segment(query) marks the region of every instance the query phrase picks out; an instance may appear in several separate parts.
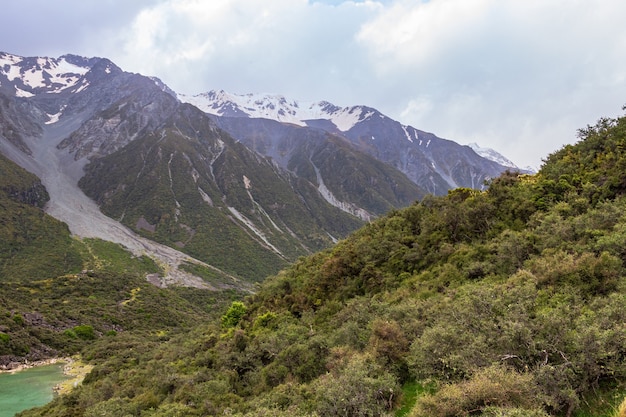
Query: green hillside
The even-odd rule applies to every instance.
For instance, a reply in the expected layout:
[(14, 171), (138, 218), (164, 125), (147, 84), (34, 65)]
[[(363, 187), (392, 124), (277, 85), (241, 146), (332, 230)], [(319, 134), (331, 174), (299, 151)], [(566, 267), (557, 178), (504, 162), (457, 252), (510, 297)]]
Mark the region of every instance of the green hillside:
[(66, 272), (76, 272), (81, 270), (80, 257), (73, 245), (66, 225), (44, 214), (41, 209), (49, 199), (48, 194), (38, 178), (0, 155), (0, 282), (6, 282), (18, 276), (20, 281), (50, 278)]
[(302, 259), (262, 284), (254, 294), (223, 309), (221, 318), (196, 325), (167, 341), (136, 345), (115, 336), (83, 347), (83, 356), (96, 365), (81, 387), (42, 408), (21, 414), (25, 416), (200, 416), (213, 415), (262, 416), (606, 416), (611, 415), (626, 393), (626, 285), (624, 266), (626, 259), (625, 173), (626, 118), (604, 120), (580, 132), (580, 142), (550, 155), (538, 175), (505, 174), (492, 182), (487, 192), (458, 188), (444, 197), (432, 197), (372, 222), (332, 248)]

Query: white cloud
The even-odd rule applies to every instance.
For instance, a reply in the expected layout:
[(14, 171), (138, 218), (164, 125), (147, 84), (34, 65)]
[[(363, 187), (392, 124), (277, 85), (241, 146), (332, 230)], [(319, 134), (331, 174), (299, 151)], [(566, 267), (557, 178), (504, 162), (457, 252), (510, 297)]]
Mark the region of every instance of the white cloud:
[[(364, 24), (356, 37), (372, 54), (372, 64), (384, 72), (424, 65), (435, 59), (451, 45), (468, 36), (477, 36), (470, 30), (480, 27), (484, 13), (488, 11), (487, 6), (494, 0), (456, 0), (421, 2), (406, 0), (397, 2), (384, 10), (374, 19)], [(462, 38), (458, 37), (461, 33), (465, 34)]]
[[(626, 15), (626, 3), (609, 0), (582, 1), (578, 0), (528, 1), (476, 0), (432, 0), (426, 3), (399, 0), (363, 26), (358, 36), (359, 41), (368, 51), (370, 64), (395, 101), (379, 99), (388, 112), (399, 116), (404, 122), (463, 143), (474, 141), (500, 150), (519, 163), (538, 165), (541, 159), (567, 142), (575, 141), (575, 130), (603, 115), (615, 115), (626, 98), (626, 87), (623, 82), (626, 58), (623, 54), (626, 34), (621, 18)], [(424, 97), (428, 97), (426, 109)]]
[(139, 13), (130, 27), (121, 33), (116, 44), (111, 43), (109, 51), (123, 68), (160, 77), (174, 88), (187, 93), (195, 93), (210, 88), (233, 89), (237, 92), (259, 91), (311, 95), (310, 91), (339, 90), (353, 79), (354, 68), (363, 67), (354, 44), (353, 35), (363, 19), (381, 7), (375, 2), (349, 2), (334, 6), (301, 0), (242, 1), (222, 0), (203, 1), (187, 0), (169, 0), (153, 5)]

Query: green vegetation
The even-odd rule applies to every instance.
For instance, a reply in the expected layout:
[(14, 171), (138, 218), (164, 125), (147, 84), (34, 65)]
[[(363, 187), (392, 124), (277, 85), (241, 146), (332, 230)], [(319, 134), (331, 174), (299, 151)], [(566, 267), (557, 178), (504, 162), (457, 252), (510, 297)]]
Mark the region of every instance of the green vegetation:
[[(302, 259), (261, 284), (253, 295), (221, 304), (220, 315), (166, 338), (139, 340), (126, 331), (82, 345), (83, 356), (95, 366), (81, 387), (42, 408), (22, 413), (26, 416), (93, 416), (97, 415), (176, 416), (232, 415), (239, 416), (436, 416), (613, 416), (626, 390), (626, 249), (626, 201), (622, 150), (626, 144), (626, 118), (606, 120), (581, 131), (581, 141), (549, 156), (539, 174), (531, 176), (507, 173), (492, 182), (487, 192), (459, 188), (440, 198), (430, 197), (371, 223), (331, 248)], [(147, 304), (153, 296), (162, 304), (171, 298), (145, 294), (143, 286), (137, 300)], [(142, 327), (160, 325), (134, 312)], [(126, 299), (139, 283), (134, 281), (123, 293)], [(6, 322), (18, 314), (9, 310)], [(138, 308), (133, 300), (126, 307)], [(97, 323), (85, 323), (99, 330)]]
[[(94, 341), (129, 332), (137, 337), (149, 339), (169, 338), (171, 334), (193, 327), (199, 322), (218, 315), (214, 310), (215, 306), (232, 299), (233, 293), (213, 293), (192, 289), (160, 289), (148, 283), (145, 278), (146, 273), (156, 271), (154, 263), (144, 257), (137, 258), (113, 244), (96, 240), (87, 240), (83, 242), (75, 241), (75, 245), (80, 247), (79, 253), (90, 253), (92, 257), (84, 259), (84, 265), (92, 268), (73, 274), (66, 274), (42, 280), (13, 278), (5, 280), (1, 297), (0, 328), (7, 337), (0, 340), (0, 355), (8, 355), (7, 360), (14, 356), (35, 360), (51, 356), (72, 354), (76, 353)], [(126, 262), (119, 256), (125, 254)]]
[(223, 328), (231, 328), (237, 326), (246, 313), (246, 307), (244, 303), (240, 301), (234, 301), (229, 308), (226, 313), (222, 316), (221, 321)]
[(44, 214), (41, 209), (49, 198), (39, 179), (0, 155), (0, 283), (17, 276), (22, 280), (47, 279), (69, 271), (78, 272), (81, 268), (81, 260), (71, 239), (66, 225)]
[(425, 395), (433, 394), (436, 390), (436, 385), (433, 383), (420, 383), (414, 380), (410, 380), (402, 386), (402, 400), (395, 414), (396, 417), (406, 417), (415, 405), (418, 399), (419, 398)]

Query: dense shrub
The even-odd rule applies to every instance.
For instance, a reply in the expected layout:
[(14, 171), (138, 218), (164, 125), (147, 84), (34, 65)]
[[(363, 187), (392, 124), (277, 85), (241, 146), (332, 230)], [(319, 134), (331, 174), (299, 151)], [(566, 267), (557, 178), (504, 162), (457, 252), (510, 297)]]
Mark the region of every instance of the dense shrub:
[(457, 383), (445, 385), (433, 394), (428, 394), (421, 398), (410, 415), (412, 417), (452, 417), (474, 415), (489, 408), (487, 415), (495, 415), (507, 408), (522, 410), (527, 414), (541, 415), (541, 403), (537, 396), (539, 391), (531, 373), (522, 374), (501, 366), (489, 366), (479, 370), (466, 380)]

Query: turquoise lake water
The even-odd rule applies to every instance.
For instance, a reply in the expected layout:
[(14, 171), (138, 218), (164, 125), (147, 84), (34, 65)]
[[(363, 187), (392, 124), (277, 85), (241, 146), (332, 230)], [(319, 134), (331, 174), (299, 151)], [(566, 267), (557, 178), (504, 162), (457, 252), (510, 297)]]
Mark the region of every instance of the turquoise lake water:
[(63, 364), (54, 364), (27, 369), (12, 374), (4, 373), (0, 374), (0, 417), (12, 417), (17, 413), (21, 411), (48, 403), (53, 399), (53, 387), (67, 378), (63, 373)]

